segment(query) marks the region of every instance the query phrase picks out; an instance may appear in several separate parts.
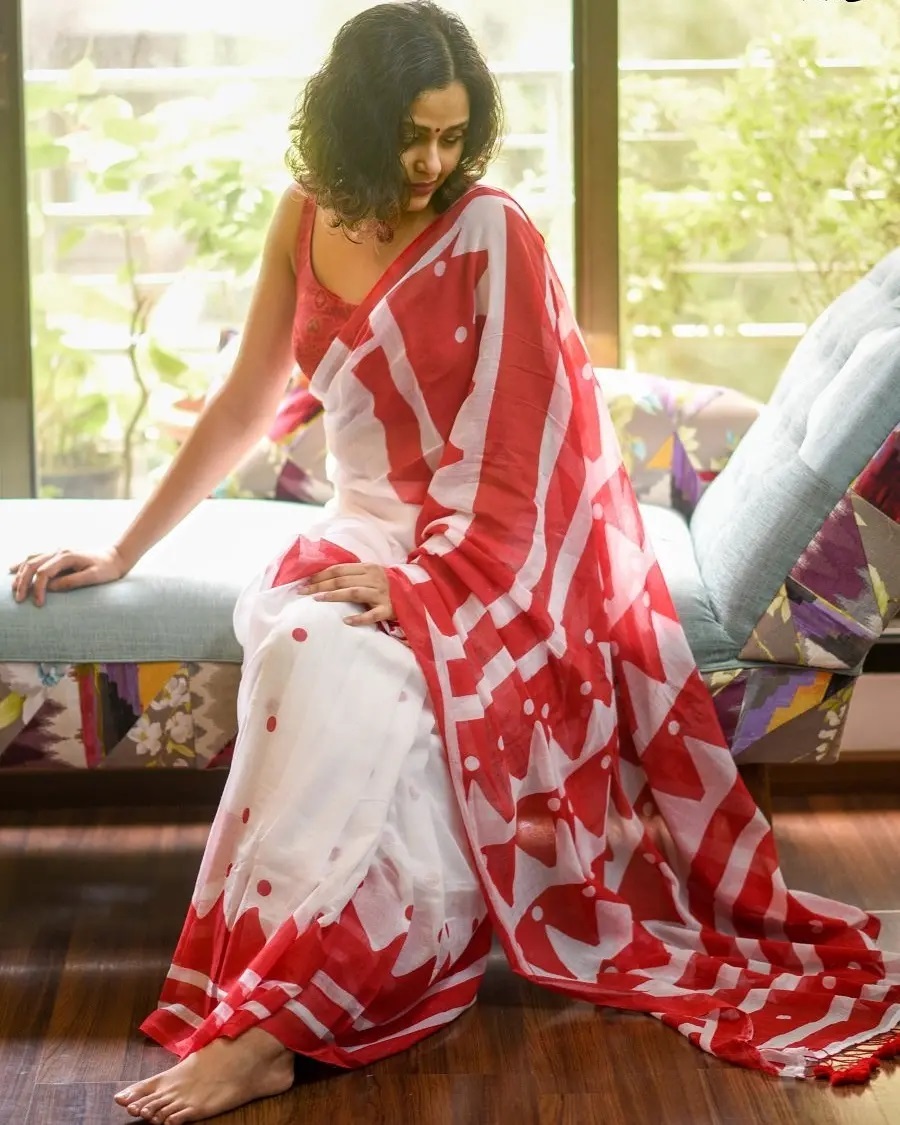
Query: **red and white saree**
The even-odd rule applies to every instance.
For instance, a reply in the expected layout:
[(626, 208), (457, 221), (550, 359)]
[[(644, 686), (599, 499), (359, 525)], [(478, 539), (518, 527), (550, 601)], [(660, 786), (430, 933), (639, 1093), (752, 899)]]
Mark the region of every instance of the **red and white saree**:
[[(718, 1057), (785, 1076), (810, 1076), (825, 1059), (877, 1037), (885, 1040), (900, 1021), (900, 959), (877, 950), (878, 921), (858, 909), (785, 888), (768, 825), (738, 778), (650, 546), (582, 340), (538, 234), (510, 197), (484, 187), (471, 190), (404, 252), (352, 318), (310, 381), (324, 405), (336, 495), (323, 516), (241, 596), (234, 619), (245, 650), (237, 752), (159, 1009), (142, 1027), (182, 1057), (214, 1039), (261, 1025), (296, 1052), (343, 1066), (367, 1065), (437, 1030), (474, 1002), (494, 932), (514, 969), (530, 980), (598, 1004), (651, 1013)], [(388, 566), (397, 629), (343, 626), (349, 608), (303, 598), (297, 581), (333, 563), (355, 560)]]

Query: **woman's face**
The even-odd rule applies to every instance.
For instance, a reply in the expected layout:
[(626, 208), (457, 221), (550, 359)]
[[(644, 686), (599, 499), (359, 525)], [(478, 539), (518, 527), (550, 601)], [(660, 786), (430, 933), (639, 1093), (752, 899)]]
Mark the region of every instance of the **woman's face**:
[(456, 168), (462, 156), (469, 117), (469, 98), (465, 86), (457, 80), (445, 88), (425, 91), (413, 103), (410, 109), (410, 120), (403, 138), (402, 162), (412, 189), (408, 211), (424, 211), (429, 205), (433, 194)]

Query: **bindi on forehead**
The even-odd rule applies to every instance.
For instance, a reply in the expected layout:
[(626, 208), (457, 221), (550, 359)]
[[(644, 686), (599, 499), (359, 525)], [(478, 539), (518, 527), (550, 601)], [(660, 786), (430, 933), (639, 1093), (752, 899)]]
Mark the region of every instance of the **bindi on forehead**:
[(451, 124), (437, 126), (417, 120), (413, 117), (413, 125), (418, 133), (428, 134), (438, 136), (444, 133), (452, 133), (464, 131), (468, 125), (468, 121), (462, 121)]

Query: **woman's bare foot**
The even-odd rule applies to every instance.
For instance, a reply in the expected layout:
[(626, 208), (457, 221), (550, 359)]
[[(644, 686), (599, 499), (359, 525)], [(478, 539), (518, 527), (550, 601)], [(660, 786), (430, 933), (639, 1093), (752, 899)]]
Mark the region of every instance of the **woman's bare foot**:
[(127, 1087), (115, 1096), (115, 1100), (131, 1114), (155, 1125), (181, 1125), (202, 1120), (228, 1111), (254, 1100), (283, 1093), (294, 1083), (293, 1055), (263, 1029), (253, 1028), (235, 1040), (219, 1039), (160, 1074)]

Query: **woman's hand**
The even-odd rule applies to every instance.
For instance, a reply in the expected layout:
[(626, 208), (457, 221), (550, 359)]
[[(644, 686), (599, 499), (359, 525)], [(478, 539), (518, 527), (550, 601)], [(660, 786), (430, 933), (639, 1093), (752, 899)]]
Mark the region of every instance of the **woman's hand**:
[(22, 602), (31, 594), (36, 606), (44, 605), (47, 590), (55, 592), (111, 582), (123, 577), (129, 569), (116, 548), (96, 552), (82, 553), (67, 550), (31, 555), (22, 562), (10, 567), (9, 573), (14, 575), (12, 586), (15, 601)]
[(301, 584), (301, 593), (314, 596), (316, 601), (349, 602), (372, 606), (367, 612), (345, 618), (345, 623), (352, 626), (367, 625), (393, 620), (394, 616), (386, 570), (382, 566), (359, 564), (343, 564), (330, 567), (310, 577)]

